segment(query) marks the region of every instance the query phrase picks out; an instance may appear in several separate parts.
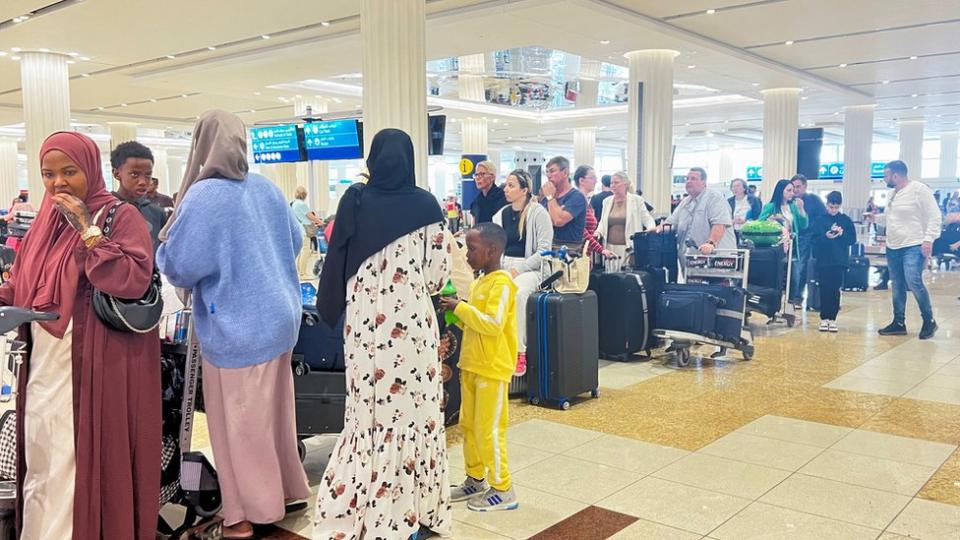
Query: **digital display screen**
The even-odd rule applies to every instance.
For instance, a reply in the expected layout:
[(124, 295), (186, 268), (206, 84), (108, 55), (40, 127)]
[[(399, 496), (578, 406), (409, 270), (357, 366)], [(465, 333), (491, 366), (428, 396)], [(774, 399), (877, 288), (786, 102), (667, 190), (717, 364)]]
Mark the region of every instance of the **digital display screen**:
[(308, 123), (303, 126), (307, 159), (312, 160), (330, 160), (353, 159), (361, 158), (363, 154), (357, 120), (337, 120), (339, 121), (317, 122)]
[(298, 125), (276, 125), (278, 126), (259, 127), (250, 129), (251, 147), (255, 163), (262, 164), (303, 161), (305, 158), (302, 151), (301, 134)]

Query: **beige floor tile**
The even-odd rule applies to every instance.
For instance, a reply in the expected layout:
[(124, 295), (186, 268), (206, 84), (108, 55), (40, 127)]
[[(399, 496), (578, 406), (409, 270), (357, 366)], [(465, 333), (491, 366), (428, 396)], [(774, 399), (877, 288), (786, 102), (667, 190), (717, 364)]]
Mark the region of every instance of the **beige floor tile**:
[(702, 535), (641, 519), (608, 539), (609, 540), (700, 540)]
[(710, 538), (721, 540), (746, 540), (750, 539), (765, 540), (835, 539), (852, 540), (874, 540), (881, 531), (832, 519), (760, 503), (754, 503), (710, 534)]
[(457, 521), (511, 538), (525, 539), (557, 523), (586, 508), (586, 504), (563, 498), (516, 484), (515, 489), (520, 505), (518, 509), (512, 511), (484, 513), (469, 511), (463, 503), (454, 505), (454, 517)]
[(936, 373), (941, 374), (955, 376), (960, 376), (960, 361), (954, 360), (949, 363), (942, 366)]
[(904, 437), (864, 430), (855, 430), (831, 448), (837, 450), (931, 467), (939, 467), (956, 449), (956, 445), (932, 442), (914, 438)]
[(579, 428), (544, 420), (534, 419), (509, 428), (507, 432), (507, 439), (515, 443), (549, 452), (561, 453), (586, 443), (601, 436), (603, 433)]
[(588, 504), (592, 504), (621, 490), (641, 478), (640, 474), (593, 463), (566, 456), (555, 456), (522, 470), (513, 475), (513, 480), (516, 485), (521, 485)]
[(905, 383), (912, 382), (916, 384), (928, 378), (931, 374), (936, 372), (940, 369), (939, 366), (932, 366), (928, 369), (920, 370), (910, 370), (887, 364), (872, 364), (868, 362), (848, 372), (844, 377), (850, 377), (872, 379), (886, 381), (903, 382)]
[(477, 527), (457, 521), (453, 523), (452, 540), (510, 540), (511, 537), (502, 535)]
[(843, 521), (881, 530), (885, 528), (906, 505), (910, 501), (909, 497), (800, 474), (795, 474), (761, 498), (760, 502)]
[(903, 395), (903, 397), (908, 398), (956, 405), (960, 405), (960, 389), (954, 389), (931, 385), (924, 381)]
[(870, 488), (897, 493), (902, 495), (915, 496), (935, 471), (935, 468), (833, 450), (828, 450), (800, 469), (800, 473)]
[(685, 450), (609, 435), (605, 435), (581, 446), (568, 451), (564, 454), (584, 460), (645, 475), (660, 469), (691, 453)]
[(915, 381), (907, 380), (896, 381), (871, 379), (848, 374), (836, 379), (823, 386), (826, 388), (892, 396), (901, 396), (917, 384)]
[(623, 389), (640, 383), (646, 380), (659, 376), (661, 374), (649, 372), (644, 373), (640, 372), (634, 374), (634, 372), (628, 372), (624, 370), (611, 368), (600, 369), (598, 376), (598, 383), (601, 388)]
[[(555, 454), (513, 442), (510, 436), (510, 432), (508, 429), (507, 451), (508, 463), (512, 472), (518, 471), (549, 458)], [(448, 459), (451, 465), (463, 469), (464, 463), (463, 448), (461, 444), (448, 448)]]
[(790, 471), (795, 471), (819, 454), (824, 449), (802, 444), (744, 434), (735, 432), (728, 435), (703, 448), (698, 452), (719, 457)]
[(877, 540), (911, 540), (911, 538), (909, 537), (896, 534), (895, 533), (885, 532), (878, 537)]
[(655, 477), (726, 494), (749, 499), (756, 499), (787, 478), (791, 472), (697, 453), (688, 456), (654, 473)]
[(754, 421), (737, 431), (740, 433), (791, 442), (824, 448), (831, 446), (853, 430), (849, 428), (770, 415), (768, 415)]
[(942, 370), (927, 377), (923, 382), (923, 386), (929, 386), (955, 390), (960, 390), (960, 375), (955, 376), (947, 373), (943, 373)]
[(914, 499), (889, 527), (888, 531), (914, 538), (920, 538), (924, 540), (955, 540), (960, 537), (960, 507), (919, 499)]
[(597, 506), (673, 527), (705, 535), (749, 504), (749, 500), (687, 486), (652, 477), (647, 477), (597, 504)]

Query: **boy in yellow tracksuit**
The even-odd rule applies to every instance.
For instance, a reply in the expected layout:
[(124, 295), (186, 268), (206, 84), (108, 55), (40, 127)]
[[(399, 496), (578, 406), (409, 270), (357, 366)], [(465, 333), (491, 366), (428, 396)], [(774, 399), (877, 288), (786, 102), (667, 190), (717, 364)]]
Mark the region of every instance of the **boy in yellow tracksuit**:
[(467, 477), (461, 485), (451, 488), (451, 502), (467, 501), (468, 509), (482, 512), (515, 509), (519, 504), (512, 486), (507, 460), (506, 431), (508, 420), (508, 386), (516, 368), (517, 354), (516, 317), (516, 287), (510, 274), (501, 269), (500, 263), (507, 241), (506, 233), (500, 226), (485, 222), (466, 234), (467, 261), (473, 269), (482, 272), (482, 276), (472, 283), (468, 302), (453, 298), (442, 298), (443, 307), (458, 317), (464, 330), (459, 363), (461, 371), (461, 397), (460, 425), (464, 433), (464, 455)]

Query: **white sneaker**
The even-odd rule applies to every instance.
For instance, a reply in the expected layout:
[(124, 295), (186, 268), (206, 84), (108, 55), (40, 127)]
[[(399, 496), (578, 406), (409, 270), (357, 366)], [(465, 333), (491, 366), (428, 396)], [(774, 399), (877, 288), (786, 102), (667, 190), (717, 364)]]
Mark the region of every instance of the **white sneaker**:
[(839, 329), (838, 330), (838, 325), (836, 321), (829, 321), (829, 331), (833, 333), (837, 333)]
[(491, 488), (482, 494), (470, 499), (467, 503), (467, 508), (472, 511), (481, 512), (489, 512), (511, 510), (519, 508), (519, 503), (512, 487), (506, 491), (501, 491)]
[(826, 320), (822, 320), (819, 325), (819, 331), (822, 332), (828, 332), (830, 329), (830, 321)]

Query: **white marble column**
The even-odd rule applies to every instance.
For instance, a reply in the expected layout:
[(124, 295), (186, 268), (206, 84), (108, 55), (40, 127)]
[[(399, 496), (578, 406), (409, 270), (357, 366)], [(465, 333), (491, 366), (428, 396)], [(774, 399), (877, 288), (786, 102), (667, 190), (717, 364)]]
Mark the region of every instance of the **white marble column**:
[(427, 163), (428, 145), (426, 98), (425, 7), (424, 0), (360, 0), (360, 11), (364, 128), (365, 148), (369, 151), (374, 134), (385, 128), (398, 128), (408, 133), (413, 141), (415, 151), (417, 184), (425, 189), (429, 187)]
[(111, 137), (110, 146), (111, 150), (115, 148), (120, 144), (124, 142), (133, 141), (137, 141), (137, 123), (125, 122), (108, 122), (108, 126), (110, 130)]
[(19, 188), (17, 174), (18, 169), (17, 165), (18, 149), (18, 144), (16, 139), (0, 139), (0, 207), (7, 208), (10, 203), (19, 194)]
[(154, 159), (153, 176), (158, 179), (158, 192), (166, 194), (167, 192), (161, 191), (164, 184), (164, 178), (169, 176), (168, 162), (169, 156), (166, 148), (151, 148)]
[(842, 192), (844, 199), (844, 208), (846, 213), (855, 217), (861, 215), (869, 198), (872, 181), (871, 176), (871, 153), (873, 141), (875, 105), (845, 107), (844, 136), (844, 174), (842, 186)]
[(182, 182), (185, 162), (184, 158), (177, 156), (168, 156), (167, 163), (167, 177), (158, 177), (160, 180), (160, 192), (171, 196), (178, 191)]
[(298, 184), (297, 171), (297, 163), (277, 163), (279, 164), (261, 165), (261, 169), (265, 171), (264, 175), (275, 183), (281, 190), (285, 198), (288, 202), (294, 199), (295, 190)]
[(579, 77), (579, 88), (576, 103), (576, 108), (585, 108), (596, 107), (598, 104), (599, 90), (600, 62), (588, 60), (583, 60), (581, 63)]
[(941, 133), (941, 139), (940, 162), (939, 178), (944, 178), (953, 179), (957, 177), (958, 143), (958, 132), (952, 132), (950, 133)]
[[(330, 211), (329, 174), (329, 162), (321, 161), (310, 161), (297, 163), (297, 173), (299, 185), (306, 187), (308, 194), (308, 205), (321, 219), (326, 217)], [(302, 116), (307, 115), (307, 109), (309, 105), (311, 114), (322, 114), (328, 112), (329, 101), (315, 97), (311, 99), (305, 98), (296, 98), (294, 103), (295, 115)], [(313, 182), (310, 181), (310, 168), (313, 168)]]
[(764, 100), (763, 125), (763, 177), (761, 188), (762, 197), (766, 200), (772, 194), (778, 180), (791, 178), (797, 172), (797, 156), (800, 88), (778, 88), (763, 91)]
[(924, 127), (924, 122), (921, 118), (917, 120), (906, 120), (901, 122), (900, 127), (900, 151), (899, 155), (900, 159), (907, 165), (909, 178), (917, 180), (922, 179), (922, 151)]
[(589, 127), (580, 127), (574, 129), (574, 162), (577, 167), (584, 165), (588, 165), (596, 168), (596, 141), (597, 129), (594, 125)]
[(730, 180), (737, 176), (734, 172), (733, 167), (733, 145), (720, 145), (720, 152), (719, 167), (716, 179), (716, 183), (725, 187), (729, 185)]
[[(627, 147), (628, 172), (637, 189), (643, 190), (645, 199), (653, 205), (657, 214), (669, 214), (672, 183), (670, 171), (670, 160), (672, 148), (672, 135), (674, 59), (679, 53), (673, 50), (639, 50), (626, 53), (629, 64), (628, 138)], [(637, 99), (640, 83), (643, 83), (642, 100)]]
[(464, 119), (460, 122), (461, 126), (461, 137), (464, 154), (481, 154), (486, 155), (488, 150), (488, 123), (485, 117), (478, 118), (470, 117)]
[(37, 52), (22, 52), (20, 64), (23, 108), (26, 133), (26, 149), (30, 197), (35, 201), (39, 201), (44, 191), (40, 170), (39, 152), (44, 140), (53, 132), (70, 130), (70, 94), (68, 64), (69, 57), (61, 54)]

